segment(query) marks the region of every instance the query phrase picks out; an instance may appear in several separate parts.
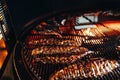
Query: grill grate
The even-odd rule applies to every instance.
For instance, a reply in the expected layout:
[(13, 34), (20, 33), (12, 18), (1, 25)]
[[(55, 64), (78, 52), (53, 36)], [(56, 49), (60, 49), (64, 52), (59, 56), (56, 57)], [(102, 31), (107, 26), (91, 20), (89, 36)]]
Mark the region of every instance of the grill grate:
[[(120, 51), (119, 42), (119, 37), (120, 31), (115, 32), (115, 30), (119, 29), (119, 26), (111, 28), (107, 26), (108, 27), (104, 26), (103, 22), (94, 23), (95, 26), (90, 28), (89, 26), (93, 23), (86, 17), (87, 21), (90, 21), (87, 25), (87, 23), (81, 23), (77, 25), (75, 24), (77, 20), (76, 19), (83, 15), (78, 15), (79, 13), (78, 13), (74, 15), (63, 14), (65, 15), (56, 16), (44, 21), (42, 21), (33, 29), (34, 26), (31, 27), (32, 30), (27, 34), (29, 35), (23, 35), (25, 39), (21, 40), (22, 47), (21, 51), (22, 60), (24, 63), (24, 65), (30, 74), (34, 75), (35, 79), (42, 80), (47, 80), (51, 79), (51, 75), (52, 77), (57, 72), (64, 69), (63, 74), (59, 74), (56, 76), (60, 75), (65, 77), (61, 79), (67, 79), (64, 74), (67, 74), (67, 77), (69, 77), (74, 80), (75, 79), (75, 70), (76, 70), (73, 65), (75, 64), (79, 66), (81, 63), (81, 65), (85, 63), (92, 65), (94, 65), (92, 67), (88, 65), (86, 66), (90, 68), (84, 68), (86, 67), (85, 65), (82, 67), (84, 72), (84, 69), (88, 69), (93, 67), (101, 69), (102, 68), (107, 70), (108, 66), (105, 65), (109, 65), (109, 67), (110, 69), (111, 68), (108, 63), (97, 67), (102, 62), (98, 61), (98, 63), (92, 63), (91, 59), (92, 60), (101, 59), (106, 59), (109, 63), (109, 61), (114, 60), (120, 65), (119, 57)], [(77, 79), (84, 80), (118, 80), (120, 77), (120, 66), (115, 67), (114, 65), (115, 68), (108, 72), (103, 75), (97, 75), (95, 72), (93, 77), (87, 76), (81, 76), (81, 72), (77, 77)], [(68, 71), (69, 67), (72, 67), (71, 72)], [(75, 29), (75, 27), (80, 27), (80, 29)], [(97, 12), (98, 16), (99, 18), (99, 14)], [(103, 60), (103, 63), (105, 63), (104, 60)], [(96, 75), (98, 76), (96, 78), (95, 74)], [(65, 17), (62, 19), (60, 18)]]
[[(106, 37), (104, 38), (98, 38), (86, 39), (85, 37), (77, 36), (72, 36), (74, 35), (70, 36), (71, 35), (65, 36), (61, 38), (56, 38), (55, 41), (57, 41), (57, 40), (58, 39), (62, 39), (58, 41), (62, 41), (67, 39), (70, 40), (74, 40), (76, 41), (78, 45), (72, 45), (76, 47), (76, 46), (81, 47), (81, 46), (86, 48), (91, 51), (86, 52), (87, 55), (79, 59), (72, 63), (66, 64), (59, 63), (55, 64), (51, 62), (52, 63), (45, 63), (45, 64), (40, 61), (36, 62), (35, 61), (36, 58), (42, 57), (46, 57), (46, 55), (44, 54), (35, 55), (31, 55), (33, 49), (37, 48), (41, 46), (54, 46), (50, 44), (51, 45), (40, 44), (39, 42), (36, 44), (29, 44), (30, 41), (41, 40), (41, 41), (47, 39), (46, 36), (41, 36), (43, 37), (36, 35), (30, 35), (32, 36), (28, 36), (26, 40), (23, 44), (23, 46), (24, 46), (22, 50), (23, 54), (22, 53), (23, 59), (26, 63), (26, 64), (31, 72), (34, 72), (31, 74), (34, 74), (37, 78), (38, 79), (44, 80), (49, 79), (49, 78), (53, 73), (54, 72), (55, 72), (65, 67), (74, 63), (77, 63), (84, 60), (84, 61), (89, 60), (89, 59), (98, 57), (105, 58), (109, 59), (114, 58), (116, 59), (117, 58), (117, 54), (116, 49), (114, 45), (115, 41), (112, 41), (111, 38)], [(118, 78), (119, 76), (120, 78), (120, 68), (118, 68), (116, 69), (111, 72), (110, 72), (104, 76), (100, 77), (102, 76), (100, 76), (96, 78), (92, 78), (94, 79), (89, 78), (87, 79), (94, 80), (107, 80), (111, 79), (113, 80)], [(59, 45), (53, 45), (56, 46), (66, 46), (63, 44)], [(80, 41), (81, 39), (80, 44), (79, 44), (78, 40), (75, 39), (78, 39), (79, 37)], [(49, 35), (49, 39), (54, 37), (51, 36), (51, 38)], [(53, 40), (52, 44), (54, 42)], [(51, 56), (53, 56), (52, 53)], [(67, 45), (69, 45), (68, 43)]]

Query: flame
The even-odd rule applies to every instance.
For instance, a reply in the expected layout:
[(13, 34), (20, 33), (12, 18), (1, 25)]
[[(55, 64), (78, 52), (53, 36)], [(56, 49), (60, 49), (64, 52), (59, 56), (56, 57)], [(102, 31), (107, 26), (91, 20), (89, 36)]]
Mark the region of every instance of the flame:
[(96, 36), (90, 31), (91, 29), (92, 28), (87, 28), (87, 30), (82, 33), (85, 35), (92, 36)]
[(7, 56), (8, 55), (7, 50), (3, 50), (1, 51), (0, 49), (0, 68), (1, 68)]
[[(93, 27), (91, 28), (89, 28), (82, 30), (83, 34), (83, 35), (94, 36), (106, 36), (119, 35), (120, 33), (120, 21), (105, 21), (107, 22), (102, 22), (103, 25), (99, 24), (93, 25)], [(82, 34), (82, 33), (79, 32), (79, 34)]]
[(6, 48), (6, 47), (5, 43), (3, 39), (4, 38), (0, 39), (0, 48)]
[[(119, 35), (120, 34), (120, 21), (107, 21), (102, 23), (103, 25), (98, 25), (98, 28), (100, 32), (103, 33), (104, 35), (106, 35), (106, 36)], [(104, 26), (103, 25), (104, 25)]]
[(104, 25), (108, 27), (108, 28), (113, 30), (116, 31), (120, 32), (120, 21), (115, 21), (117, 22), (111, 21), (107, 22), (104, 22)]
[(2, 37), (0, 40), (0, 48), (4, 49), (4, 50), (0, 50), (0, 68), (1, 68), (8, 54), (6, 48), (5, 50), (6, 47), (5, 43)]

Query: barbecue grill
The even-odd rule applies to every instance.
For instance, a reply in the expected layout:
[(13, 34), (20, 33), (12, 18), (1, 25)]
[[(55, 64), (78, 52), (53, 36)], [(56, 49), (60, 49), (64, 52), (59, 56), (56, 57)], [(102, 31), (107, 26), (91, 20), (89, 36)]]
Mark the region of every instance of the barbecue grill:
[[(89, 80), (93, 80), (91, 79), (98, 80), (108, 80), (110, 79), (115, 80), (119, 80), (120, 76), (120, 72), (119, 51), (119, 37), (120, 31), (119, 26), (115, 27), (114, 27), (110, 25), (114, 25), (118, 24), (119, 25), (119, 18), (120, 14), (109, 11), (97, 11), (81, 13), (78, 11), (75, 12), (67, 10), (66, 11), (62, 11), (53, 13), (41, 18), (37, 19), (32, 23), (27, 24), (26, 28), (20, 36), (15, 46), (14, 52), (14, 56), (13, 63), (14, 61), (14, 66), (18, 79), (24, 80), (22, 79), (49, 80), (70, 79), (78, 79), (85, 80), (83, 79)], [(86, 67), (84, 65), (90, 64), (91, 66)], [(94, 69), (90, 73), (90, 68)], [(87, 73), (85, 69), (89, 69)], [(80, 66), (84, 66), (84, 67), (80, 68)], [(106, 19), (101, 19), (104, 17)], [(79, 22), (82, 20), (84, 22)], [(102, 66), (99, 64), (103, 64)], [(77, 65), (77, 69), (76, 67), (75, 65)], [(92, 62), (93, 59), (93, 64)], [(98, 64), (97, 62), (98, 59)]]
[[(96, 1), (90, 2), (86, 0), (82, 1), (76, 0), (75, 1), (69, 0), (69, 2), (66, 0), (62, 0), (58, 1), (54, 0), (50, 1), (46, 0), (38, 2), (30, 0), (29, 2), (20, 0), (18, 3), (13, 3), (8, 1), (0, 0), (0, 35), (5, 43), (8, 54), (1, 70), (0, 77), (3, 73), (5, 69), (10, 56), (12, 56), (12, 60), (13, 64), (12, 71), (13, 71), (15, 80), (72, 80), (120, 80), (120, 15), (119, 2), (118, 0), (114, 1)], [(14, 28), (11, 22), (12, 18), (15, 27)], [(10, 9), (11, 17), (9, 14), (8, 7)], [(38, 10), (38, 5), (40, 5), (40, 10)], [(30, 18), (31, 20), (30, 22), (26, 23)], [(43, 15), (41, 14), (46, 12), (47, 14)], [(23, 27), (17, 25), (22, 25), (25, 24)], [(102, 6), (97, 5), (100, 3)], [(34, 18), (39, 15), (40, 17)], [(22, 2), (22, 6), (19, 2)], [(45, 5), (41, 4), (45, 2)], [(64, 5), (58, 5), (62, 3)], [(11, 68), (9, 65), (7, 67)], [(43, 6), (45, 7), (43, 10)], [(18, 4), (20, 5), (15, 5)]]

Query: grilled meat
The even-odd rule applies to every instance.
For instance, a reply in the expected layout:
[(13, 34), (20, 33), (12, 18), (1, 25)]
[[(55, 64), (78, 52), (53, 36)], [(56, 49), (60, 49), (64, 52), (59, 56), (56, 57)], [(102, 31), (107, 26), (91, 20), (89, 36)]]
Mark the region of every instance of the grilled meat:
[(66, 80), (70, 79), (68, 80), (77, 79), (82, 79), (93, 78), (97, 78), (99, 76), (103, 77), (102, 76), (107, 74), (112, 71), (116, 68), (120, 66), (118, 62), (115, 60), (109, 60), (101, 58), (97, 58), (97, 59), (90, 60), (89, 62), (84, 62), (84, 61), (70, 65), (69, 66), (62, 69), (56, 72), (48, 79), (53, 80)]
[(35, 58), (34, 61), (37, 62), (41, 62), (45, 64), (48, 63), (56, 64), (59, 63), (68, 63), (66, 64), (71, 63), (73, 63), (74, 62), (81, 57), (81, 54), (77, 55), (65, 56), (60, 57), (58, 56), (53, 57), (51, 56), (47, 56), (39, 58)]
[(78, 44), (75, 40), (71, 40), (67, 39), (65, 40), (61, 38), (56, 39), (52, 38), (47, 39), (45, 38), (46, 39), (33, 40), (32, 40), (28, 42), (28, 44), (32, 45), (30, 44), (35, 45), (63, 45), (76, 46), (80, 46), (82, 44)]
[(49, 54), (62, 53), (66, 53), (74, 48), (74, 46), (41, 46), (38, 48), (36, 48), (32, 50), (32, 55), (39, 54)]
[(62, 37), (61, 34), (55, 31), (51, 30), (43, 30), (45, 31), (40, 31), (36, 32), (38, 31), (34, 32), (34, 34), (45, 35), (55, 35), (59, 37)]
[(71, 53), (71, 55), (66, 55), (58, 56), (60, 55), (52, 56), (40, 56), (42, 57), (38, 56), (40, 57), (35, 57), (33, 60), (33, 62), (41, 62), (45, 64), (48, 63), (54, 64), (61, 63), (68, 63), (66, 64), (72, 63), (78, 60), (79, 60), (85, 56), (89, 54), (90, 54), (91, 51), (85, 52), (86, 51), (81, 51), (84, 53)]
[(73, 52), (77, 53), (75, 52), (82, 52), (80, 53), (87, 51), (87, 49), (83, 47), (67, 46), (41, 46), (41, 47), (33, 49), (31, 54), (33, 55), (40, 54), (66, 54), (64, 53), (69, 54), (71, 54)]

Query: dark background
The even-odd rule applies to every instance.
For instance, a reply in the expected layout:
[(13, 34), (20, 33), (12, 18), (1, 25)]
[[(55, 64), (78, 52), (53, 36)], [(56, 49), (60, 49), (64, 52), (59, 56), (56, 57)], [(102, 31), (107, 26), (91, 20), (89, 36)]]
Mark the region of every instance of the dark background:
[(120, 0), (6, 0), (8, 5), (12, 20), (14, 26), (13, 26), (15, 30), (21, 29), (24, 25), (25, 24), (31, 20), (38, 17), (39, 16), (43, 16), (41, 15), (46, 14), (57, 10), (61, 10), (67, 8), (73, 8), (75, 7), (80, 8), (81, 11), (88, 10), (102, 10), (113, 9), (117, 9), (119, 8), (120, 10)]

